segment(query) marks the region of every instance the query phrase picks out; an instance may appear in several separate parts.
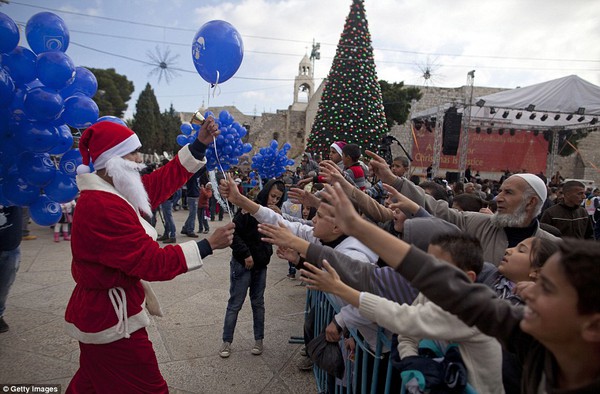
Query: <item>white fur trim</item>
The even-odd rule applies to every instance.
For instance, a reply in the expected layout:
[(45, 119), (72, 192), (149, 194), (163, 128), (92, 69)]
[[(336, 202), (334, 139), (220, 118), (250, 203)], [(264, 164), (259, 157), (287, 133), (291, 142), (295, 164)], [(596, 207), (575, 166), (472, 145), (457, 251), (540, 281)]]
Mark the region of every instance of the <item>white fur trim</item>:
[(120, 143), (102, 153), (98, 157), (93, 163), (96, 170), (105, 168), (107, 161), (113, 157), (117, 156), (122, 157), (128, 154), (133, 152), (142, 146), (140, 140), (136, 134), (132, 134), (132, 135)]
[[(108, 328), (102, 331), (90, 333), (79, 330), (74, 324), (66, 322), (66, 331), (68, 335), (82, 343), (93, 344), (104, 344), (111, 343), (124, 338), (126, 334), (125, 332), (117, 333), (117, 325)], [(149, 326), (150, 320), (145, 310), (143, 308), (141, 312), (128, 318), (128, 325), (130, 334), (144, 327)]]
[(201, 160), (197, 160), (191, 153), (188, 144), (178, 151), (178, 156), (181, 164), (187, 171), (191, 173), (195, 173), (203, 167), (206, 163), (206, 159)]
[(90, 166), (88, 166), (81, 164), (76, 169), (76, 173), (79, 175), (89, 173), (91, 173), (91, 169)]
[(189, 241), (178, 245), (181, 247), (185, 257), (187, 267), (189, 271), (201, 268), (203, 266), (203, 262), (196, 241)]

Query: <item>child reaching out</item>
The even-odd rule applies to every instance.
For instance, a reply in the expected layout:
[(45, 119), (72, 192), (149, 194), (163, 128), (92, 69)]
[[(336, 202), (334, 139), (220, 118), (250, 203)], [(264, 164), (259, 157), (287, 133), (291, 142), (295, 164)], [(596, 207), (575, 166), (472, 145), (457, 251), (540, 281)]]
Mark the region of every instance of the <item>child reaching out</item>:
[[(541, 270), (537, 282), (523, 291), (526, 307), (514, 306), (495, 297), (494, 292), (484, 286), (472, 285), (464, 272), (427, 255), (362, 219), (356, 212), (338, 184), (334, 188), (327, 186), (323, 196), (331, 203), (325, 206), (335, 217), (336, 223), (347, 233), (359, 239), (404, 276), (429, 299), (470, 325), (474, 325), (485, 334), (496, 337), (507, 350), (515, 353), (523, 366), (522, 393), (600, 393), (600, 279), (600, 245), (592, 241), (564, 240), (559, 246), (559, 251), (551, 256)], [(325, 271), (309, 265), (302, 272), (311, 288), (333, 293), (363, 310), (363, 301), (367, 296), (344, 285), (329, 264), (324, 262)]]

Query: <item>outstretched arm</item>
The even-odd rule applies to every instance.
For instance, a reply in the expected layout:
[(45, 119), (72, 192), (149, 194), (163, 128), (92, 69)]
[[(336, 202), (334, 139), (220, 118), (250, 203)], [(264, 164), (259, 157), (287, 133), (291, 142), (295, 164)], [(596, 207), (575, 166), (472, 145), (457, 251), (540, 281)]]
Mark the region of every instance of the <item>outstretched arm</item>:
[(240, 193), (238, 188), (232, 176), (228, 174), (227, 178), (220, 181), (219, 189), (219, 193), (230, 202), (253, 215), (260, 209), (260, 205), (244, 196)]

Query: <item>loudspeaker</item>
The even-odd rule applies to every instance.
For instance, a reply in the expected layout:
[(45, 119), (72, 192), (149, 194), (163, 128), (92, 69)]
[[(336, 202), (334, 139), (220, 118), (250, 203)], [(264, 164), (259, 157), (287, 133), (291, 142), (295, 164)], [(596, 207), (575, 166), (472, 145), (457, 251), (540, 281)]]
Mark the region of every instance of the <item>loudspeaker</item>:
[(451, 155), (456, 156), (459, 144), (461, 126), (462, 118), (462, 114), (457, 113), (456, 107), (451, 107), (445, 112), (443, 123), (443, 132), (442, 153), (445, 155)]
[(448, 172), (450, 171), (446, 172), (446, 179), (449, 185), (450, 184), (455, 183), (459, 181), (459, 172)]

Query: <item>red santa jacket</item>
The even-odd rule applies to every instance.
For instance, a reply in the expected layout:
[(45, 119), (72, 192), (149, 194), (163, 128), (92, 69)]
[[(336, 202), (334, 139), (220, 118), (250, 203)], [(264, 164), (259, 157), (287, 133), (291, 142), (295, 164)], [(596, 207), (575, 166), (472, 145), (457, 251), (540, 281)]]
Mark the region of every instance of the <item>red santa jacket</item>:
[[(111, 185), (93, 173), (77, 176), (77, 183), (81, 193), (73, 220), (71, 245), (72, 255), (72, 275), (76, 283), (65, 313), (68, 333), (81, 342), (99, 344), (116, 341), (149, 324), (149, 318), (144, 309), (145, 295), (141, 280), (154, 281), (169, 280), (180, 274), (202, 266), (202, 260), (196, 242), (192, 241), (177, 245), (169, 245), (161, 249), (156, 241), (157, 231), (142, 218), (129, 202)], [(143, 181), (153, 208), (169, 197), (206, 163), (193, 158), (186, 145), (171, 162), (150, 174), (144, 176)]]

